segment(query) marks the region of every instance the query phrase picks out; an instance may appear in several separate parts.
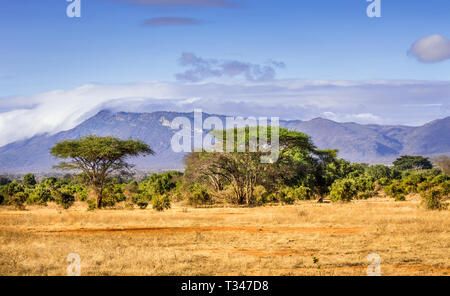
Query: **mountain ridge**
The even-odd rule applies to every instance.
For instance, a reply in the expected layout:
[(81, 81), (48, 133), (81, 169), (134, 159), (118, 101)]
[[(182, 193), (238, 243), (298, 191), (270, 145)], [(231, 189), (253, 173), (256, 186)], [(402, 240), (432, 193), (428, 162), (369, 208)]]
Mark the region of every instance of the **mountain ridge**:
[[(50, 156), (49, 149), (58, 142), (63, 140), (74, 139), (91, 134), (102, 136), (112, 135), (122, 138), (134, 138), (142, 140), (150, 145), (156, 152), (155, 157), (140, 158), (133, 160), (137, 169), (150, 170), (183, 169), (183, 154), (172, 152), (170, 145), (170, 140), (176, 131), (170, 128), (170, 123), (175, 117), (185, 116), (193, 123), (193, 112), (188, 113), (165, 111), (157, 111), (149, 113), (115, 112), (103, 110), (71, 129), (53, 134), (44, 134), (38, 135), (0, 147), (0, 172), (12, 173), (33, 172), (48, 172), (57, 161)], [(360, 124), (352, 122), (346, 122), (342, 123), (319, 117), (307, 121), (297, 120), (280, 120), (280, 126), (305, 133), (310, 136), (317, 147), (323, 149), (327, 148), (339, 150), (339, 157), (355, 162), (380, 163), (388, 164), (397, 157), (404, 154), (421, 155), (427, 156), (441, 154), (450, 154), (450, 116), (441, 119), (437, 119), (418, 127), (399, 125), (392, 125)], [(223, 121), (227, 116), (202, 113), (203, 119), (210, 116), (217, 116)]]

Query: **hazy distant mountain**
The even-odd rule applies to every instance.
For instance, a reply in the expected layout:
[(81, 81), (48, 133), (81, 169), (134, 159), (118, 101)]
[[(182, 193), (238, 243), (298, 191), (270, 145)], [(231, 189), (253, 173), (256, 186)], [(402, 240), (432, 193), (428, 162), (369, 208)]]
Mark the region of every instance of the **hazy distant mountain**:
[[(183, 154), (173, 152), (170, 146), (170, 141), (176, 130), (172, 130), (169, 123), (176, 117), (183, 116), (193, 119), (193, 113), (160, 112), (148, 113), (132, 113), (103, 111), (70, 130), (51, 135), (47, 134), (35, 136), (29, 139), (12, 143), (0, 148), (0, 172), (35, 172), (50, 171), (52, 166), (58, 162), (49, 155), (49, 149), (57, 142), (68, 139), (74, 139), (91, 134), (102, 136), (113, 135), (124, 139), (131, 138), (139, 139), (146, 142), (156, 151), (156, 155), (134, 160), (137, 169), (176, 169), (183, 168)], [(374, 163), (388, 163), (400, 155), (405, 154), (429, 155), (438, 154), (450, 154), (450, 117), (434, 121), (419, 127), (368, 125), (364, 125), (353, 123), (340, 123), (320, 118), (307, 121), (280, 121), (281, 126), (300, 131), (310, 135), (318, 148), (328, 148), (339, 149), (339, 156), (351, 161)]]
[(321, 148), (334, 148), (339, 149), (339, 156), (351, 161), (355, 161), (373, 163), (388, 163), (400, 155), (406, 154), (419, 155), (450, 154), (450, 117), (434, 121), (419, 127), (398, 126), (364, 125), (353, 123), (338, 123), (330, 120), (319, 118), (308, 121), (288, 121), (285, 126), (305, 133), (311, 136), (315, 144)]

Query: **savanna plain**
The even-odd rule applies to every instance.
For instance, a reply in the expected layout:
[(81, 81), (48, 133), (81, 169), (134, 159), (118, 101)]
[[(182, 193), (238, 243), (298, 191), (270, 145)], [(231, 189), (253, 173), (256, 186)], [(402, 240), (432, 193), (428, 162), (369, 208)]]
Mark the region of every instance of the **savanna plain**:
[(81, 275), (309, 275), (338, 276), (342, 275), (365, 276), (368, 265), (367, 256), (373, 252), (381, 256), (381, 275), (450, 275), (450, 211), (429, 211), (420, 206), (420, 197), (409, 195), (406, 201), (396, 202), (387, 196), (380, 196), (366, 200), (356, 200), (350, 203), (318, 203), (314, 201), (300, 201), (292, 205), (269, 205), (262, 207), (217, 207), (199, 208), (189, 207), (181, 202), (173, 204), (172, 208), (163, 212), (157, 212), (150, 209), (102, 209), (88, 212), (85, 203), (76, 202), (69, 210), (62, 210), (51, 202), (47, 207), (30, 206), (24, 211), (18, 211), (8, 207), (0, 207), (0, 275), (65, 275), (68, 264), (66, 260), (69, 253), (77, 253), (81, 257)]

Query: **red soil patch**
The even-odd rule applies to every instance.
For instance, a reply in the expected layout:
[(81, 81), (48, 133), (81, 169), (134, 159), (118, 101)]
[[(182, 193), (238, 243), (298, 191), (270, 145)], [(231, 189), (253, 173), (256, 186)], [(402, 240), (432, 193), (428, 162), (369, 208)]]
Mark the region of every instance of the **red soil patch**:
[(113, 228), (87, 228), (69, 229), (47, 230), (42, 230), (38, 232), (55, 233), (78, 233), (82, 234), (105, 233), (120, 233), (124, 232), (139, 233), (152, 233), (156, 234), (163, 233), (173, 233), (196, 232), (203, 232), (214, 231), (218, 232), (233, 231), (242, 231), (254, 233), (281, 232), (286, 232), (293, 231), (291, 232), (314, 233), (337, 234), (351, 234), (359, 232), (363, 229), (362, 227), (342, 228), (311, 227), (237, 227), (215, 226), (192, 226), (188, 227), (135, 227)]
[(308, 256), (311, 254), (304, 251), (297, 250), (293, 249), (289, 249), (269, 250), (256, 250), (240, 249), (236, 249), (238, 250), (233, 250), (233, 254), (234, 253), (245, 255), (249, 255), (257, 257), (264, 257), (283, 256)]
[(309, 256), (313, 253), (303, 250), (298, 250), (286, 248), (273, 250), (249, 249), (228, 249), (215, 248), (211, 249), (195, 249), (191, 252), (205, 252), (222, 253), (230, 253), (235, 254), (252, 256), (259, 257), (263, 257), (286, 256)]

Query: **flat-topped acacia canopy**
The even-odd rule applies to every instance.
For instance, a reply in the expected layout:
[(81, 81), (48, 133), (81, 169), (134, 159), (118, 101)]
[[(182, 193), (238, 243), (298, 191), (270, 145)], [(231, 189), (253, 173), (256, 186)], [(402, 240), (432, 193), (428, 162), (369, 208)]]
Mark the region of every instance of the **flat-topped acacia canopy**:
[(70, 159), (68, 162), (62, 162), (55, 168), (70, 170), (81, 170), (86, 174), (97, 194), (97, 206), (101, 207), (102, 196), (104, 183), (107, 176), (113, 172), (131, 168), (132, 166), (125, 161), (127, 157), (131, 156), (148, 155), (153, 155), (154, 151), (145, 143), (139, 140), (128, 139), (124, 140), (111, 136), (107, 137), (102, 137), (91, 135), (75, 140), (68, 140), (57, 143), (50, 152), (55, 158)]

